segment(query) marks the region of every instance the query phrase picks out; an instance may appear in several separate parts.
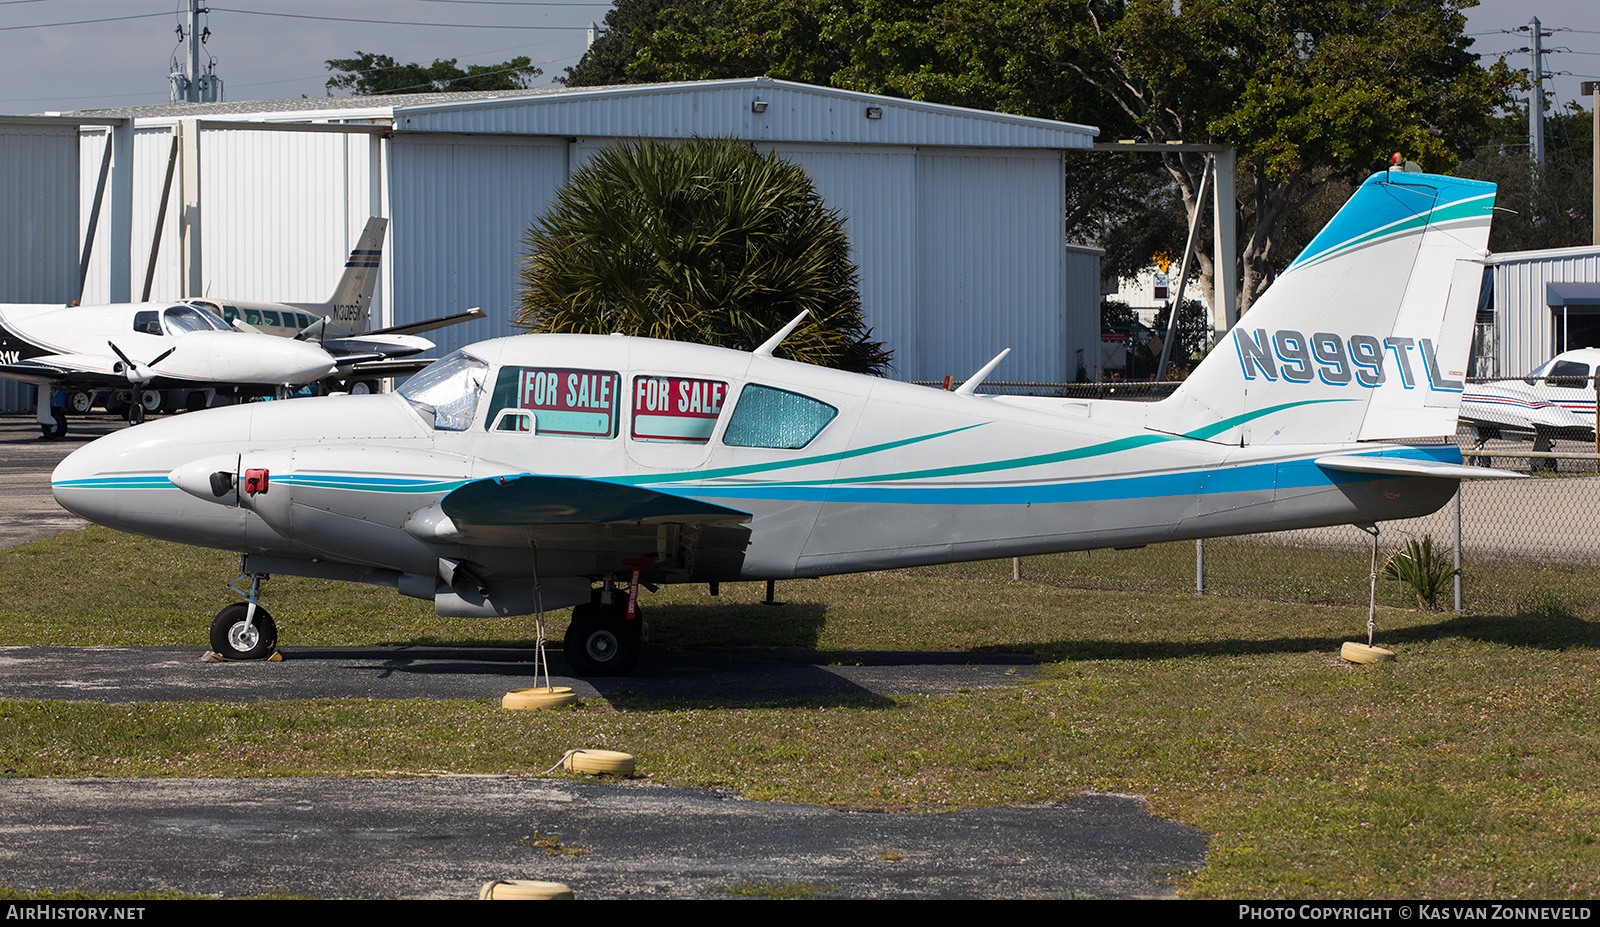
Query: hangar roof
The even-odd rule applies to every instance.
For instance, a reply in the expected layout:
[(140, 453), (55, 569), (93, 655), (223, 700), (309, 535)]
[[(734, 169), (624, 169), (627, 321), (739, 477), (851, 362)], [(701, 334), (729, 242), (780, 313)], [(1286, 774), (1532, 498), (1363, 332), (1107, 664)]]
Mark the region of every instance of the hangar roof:
[(80, 111), (69, 116), (121, 117), (158, 122), (183, 118), (280, 122), (384, 122), (401, 131), (418, 131), (567, 136), (675, 138), (729, 136), (755, 141), (1069, 149), (1090, 147), (1099, 130), (1088, 126), (915, 101), (759, 77), (744, 79), (584, 88), (549, 88), (496, 92), (445, 93), (190, 104), (186, 103)]

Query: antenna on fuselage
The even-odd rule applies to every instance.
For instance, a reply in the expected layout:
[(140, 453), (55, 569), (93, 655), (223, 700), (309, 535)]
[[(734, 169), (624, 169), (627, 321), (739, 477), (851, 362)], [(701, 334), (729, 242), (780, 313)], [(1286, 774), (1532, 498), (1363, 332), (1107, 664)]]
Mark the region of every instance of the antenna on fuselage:
[(1001, 362), (1010, 352), (1011, 348), (1007, 348), (1002, 351), (955, 390), (955, 393), (962, 395), (972, 395), (976, 389)]
[(795, 330), (810, 311), (805, 309), (782, 329), (761, 345), (751, 352), (756, 355), (772, 356), (776, 348), (781, 344), (783, 340)]

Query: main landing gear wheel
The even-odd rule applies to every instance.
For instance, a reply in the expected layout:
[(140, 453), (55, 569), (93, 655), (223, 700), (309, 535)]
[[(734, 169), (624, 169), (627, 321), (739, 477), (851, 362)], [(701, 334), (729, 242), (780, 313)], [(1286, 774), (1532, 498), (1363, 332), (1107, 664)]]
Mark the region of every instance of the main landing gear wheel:
[(67, 420), (65, 414), (59, 410), (55, 415), (55, 422), (51, 424), (41, 424), (43, 439), (48, 440), (58, 440), (64, 438), (68, 430)]
[(570, 668), (580, 677), (606, 677), (627, 675), (636, 664), (642, 649), (643, 609), (635, 605), (635, 618), (626, 620), (626, 599), (619, 600), (609, 607), (594, 603), (574, 607), (572, 620), (563, 643), (563, 651)]
[(248, 603), (233, 603), (222, 609), (213, 620), (210, 632), (211, 650), (228, 660), (262, 660), (271, 656), (275, 649), (277, 637), (275, 623), (266, 609), (257, 605), (251, 626), (246, 630), (246, 618)]

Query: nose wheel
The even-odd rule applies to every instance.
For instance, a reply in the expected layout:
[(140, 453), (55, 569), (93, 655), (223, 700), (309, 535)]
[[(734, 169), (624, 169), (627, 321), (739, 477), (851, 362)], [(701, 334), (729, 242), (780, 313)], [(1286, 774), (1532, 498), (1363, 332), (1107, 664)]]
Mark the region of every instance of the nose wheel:
[[(276, 650), (277, 630), (270, 613), (259, 605), (260, 586), (269, 575), (260, 573), (245, 573), (228, 585), (229, 589), (246, 597), (247, 601), (232, 604), (222, 609), (213, 620), (210, 631), (211, 651), (227, 660), (263, 660), (271, 656)], [(251, 580), (248, 592), (237, 587), (247, 576)]]
[(211, 624), (210, 643), (212, 651), (228, 660), (259, 660), (269, 658), (275, 650), (277, 637), (275, 623), (266, 609), (256, 606), (254, 616), (247, 618), (249, 603), (234, 603), (220, 610)]

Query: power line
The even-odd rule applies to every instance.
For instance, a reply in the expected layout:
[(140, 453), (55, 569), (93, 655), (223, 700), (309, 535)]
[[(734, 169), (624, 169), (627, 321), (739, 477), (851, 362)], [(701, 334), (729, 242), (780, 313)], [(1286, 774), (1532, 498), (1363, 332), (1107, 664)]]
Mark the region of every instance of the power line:
[[(221, 12), (270, 17), (304, 20), (399, 26), (415, 26), (431, 28), (452, 28), (504, 30), (508, 29), (531, 30), (587, 31), (588, 26), (512, 25), (421, 22), (382, 20), (273, 12), (232, 8), (210, 7), (210, 12), (217, 13)], [(552, 3), (547, 6), (591, 6), (591, 3)]]
[[(0, 32), (53, 27), (108, 23), (153, 18), (164, 18), (170, 16), (171, 12), (139, 14), (117, 17), (113, 17), (61, 22), (0, 27)], [(28, 2), (28, 0), (12, 0), (12, 2)]]

